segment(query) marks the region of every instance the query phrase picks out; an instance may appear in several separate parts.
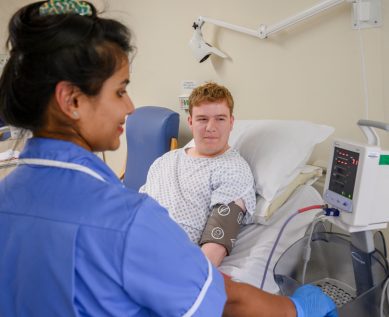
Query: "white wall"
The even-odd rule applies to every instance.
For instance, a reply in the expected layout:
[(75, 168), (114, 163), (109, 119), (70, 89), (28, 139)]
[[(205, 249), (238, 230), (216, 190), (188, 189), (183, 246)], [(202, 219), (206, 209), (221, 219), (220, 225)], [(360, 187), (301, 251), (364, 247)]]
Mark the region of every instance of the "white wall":
[[(182, 80), (195, 80), (199, 82), (213, 80), (228, 86), (234, 95), (236, 105), (235, 116), (240, 119), (251, 119), (272, 118), (309, 120), (334, 126), (336, 130), (335, 137), (351, 138), (363, 141), (363, 137), (354, 123), (365, 116), (365, 100), (362, 77), (360, 39), (364, 48), (369, 106), (369, 119), (389, 121), (389, 95), (384, 89), (384, 81), (389, 71), (387, 63), (389, 50), (387, 22), (384, 27), (358, 31), (351, 29), (351, 5), (347, 3), (341, 5), (266, 40), (260, 39), (218, 27), (208, 23), (203, 26), (204, 39), (229, 54), (229, 60), (214, 58), (201, 64), (194, 60), (188, 47), (188, 42), (192, 35), (192, 23), (199, 14), (254, 29), (262, 23), (272, 24), (314, 5), (320, 1), (312, 0), (243, 0), (238, 2), (233, 0), (193, 1), (172, 0), (166, 1), (148, 0), (111, 1), (111, 9), (125, 11), (119, 16), (132, 27), (137, 37), (138, 54), (134, 62), (134, 69), (130, 92), (136, 104), (141, 105), (157, 104), (166, 106), (181, 113), (181, 146), (189, 139), (189, 132), (186, 126), (186, 114), (179, 110), (177, 97), (180, 93)], [(311, 160), (326, 160), (330, 140), (316, 150)], [(385, 22), (389, 21), (389, 0), (383, 0)], [(383, 143), (389, 146), (388, 135), (381, 134)], [(110, 158), (116, 159), (123, 155), (119, 152)]]
[[(178, 108), (178, 96), (181, 92), (181, 81), (186, 80), (195, 80), (200, 83), (205, 81), (214, 80), (227, 86), (234, 95), (236, 106), (235, 114), (238, 119), (303, 119), (334, 126), (336, 130), (334, 137), (349, 138), (363, 141), (363, 137), (355, 123), (365, 116), (365, 100), (362, 77), (360, 38), (363, 43), (365, 57), (370, 119), (389, 122), (389, 92), (386, 88), (389, 74), (389, 25), (389, 0), (382, 0), (384, 27), (358, 31), (351, 29), (351, 4), (345, 3), (265, 40), (217, 27), (207, 22), (203, 27), (204, 38), (228, 54), (230, 59), (222, 60), (214, 57), (199, 65), (192, 56), (188, 44), (193, 32), (191, 26), (199, 14), (254, 29), (262, 23), (273, 24), (316, 4), (320, 0), (240, 0), (199, 0), (195, 1), (175, 0), (95, 0), (99, 8), (105, 4), (110, 15), (121, 20), (134, 30), (138, 52), (133, 64), (133, 70), (129, 93), (137, 105), (163, 105), (181, 113), (180, 142), (181, 146), (190, 138), (186, 123), (186, 114)], [(15, 9), (31, 1), (21, 0), (0, 0), (0, 42), (4, 43), (6, 36), (6, 24)], [(118, 174), (125, 161), (125, 144), (118, 152), (107, 154), (109, 163)], [(327, 160), (330, 139), (315, 151), (312, 160)], [(389, 135), (381, 133), (382, 143), (389, 149)]]

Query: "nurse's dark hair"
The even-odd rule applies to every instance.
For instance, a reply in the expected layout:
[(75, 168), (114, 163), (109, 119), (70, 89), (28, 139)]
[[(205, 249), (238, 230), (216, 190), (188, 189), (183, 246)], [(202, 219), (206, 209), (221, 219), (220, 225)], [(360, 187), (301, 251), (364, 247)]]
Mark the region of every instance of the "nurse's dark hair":
[(46, 110), (58, 82), (67, 81), (75, 85), (84, 93), (90, 96), (94, 96), (98, 94), (105, 80), (109, 78), (122, 63), (128, 55), (135, 54), (135, 49), (131, 42), (131, 31), (121, 23), (115, 20), (99, 17), (96, 9), (91, 3), (87, 2), (91, 9), (91, 15), (87, 16), (73, 13), (40, 16), (39, 7), (46, 2), (41, 1), (26, 6), (17, 11), (12, 17), (9, 23), (9, 37), (6, 43), (11, 53), (0, 79), (0, 117), (9, 124), (18, 127), (29, 129), (33, 131), (42, 127)]

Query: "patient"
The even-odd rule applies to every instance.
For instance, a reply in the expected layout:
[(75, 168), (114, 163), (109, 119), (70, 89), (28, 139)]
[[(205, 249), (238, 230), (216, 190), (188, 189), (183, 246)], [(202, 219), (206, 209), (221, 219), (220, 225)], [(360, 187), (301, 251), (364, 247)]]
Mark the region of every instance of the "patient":
[(226, 255), (231, 252), (241, 224), (255, 211), (255, 196), (253, 176), (247, 163), (236, 150), (229, 148), (228, 139), (234, 123), (233, 110), (234, 103), (230, 92), (224, 87), (212, 82), (195, 88), (189, 98), (189, 114), (188, 121), (194, 140), (194, 146), (169, 152), (154, 162), (149, 171), (145, 185), (139, 190), (148, 194), (169, 210), (170, 216), (185, 230), (192, 241), (200, 245), (203, 251), (213, 264), (218, 266)]

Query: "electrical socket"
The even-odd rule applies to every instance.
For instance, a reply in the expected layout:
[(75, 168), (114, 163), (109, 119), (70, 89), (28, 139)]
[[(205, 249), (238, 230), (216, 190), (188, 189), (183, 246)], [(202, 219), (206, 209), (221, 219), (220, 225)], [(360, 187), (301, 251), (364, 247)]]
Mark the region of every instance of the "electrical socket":
[(0, 74), (2, 70), (7, 62), (9, 58), (9, 55), (7, 54), (0, 54)]

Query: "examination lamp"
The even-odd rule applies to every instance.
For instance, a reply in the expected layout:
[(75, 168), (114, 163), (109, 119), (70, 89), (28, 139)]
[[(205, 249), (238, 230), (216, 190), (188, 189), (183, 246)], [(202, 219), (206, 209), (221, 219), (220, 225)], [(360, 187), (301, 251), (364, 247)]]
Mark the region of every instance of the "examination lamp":
[(193, 26), (194, 30), (195, 30), (189, 44), (193, 52), (193, 54), (197, 61), (201, 63), (202, 62), (206, 60), (211, 54), (214, 54), (220, 57), (224, 58), (228, 57), (225, 54), (216, 48), (213, 47), (209, 44), (204, 41), (203, 36), (201, 30), (201, 25), (194, 23)]
[(257, 30), (247, 28), (207, 17), (199, 16), (193, 24), (194, 32), (189, 44), (194, 56), (200, 63), (206, 60), (212, 53), (223, 58), (227, 57), (225, 53), (205, 42), (202, 34), (201, 29), (205, 22), (211, 23), (218, 26), (242, 33), (257, 37), (260, 39), (264, 39), (273, 34), (300, 22), (346, 1), (353, 3), (353, 19), (352, 24), (355, 29), (371, 27), (376, 27), (381, 25), (381, 0), (325, 0), (310, 8), (303, 11), (280, 22), (269, 26), (261, 24)]

